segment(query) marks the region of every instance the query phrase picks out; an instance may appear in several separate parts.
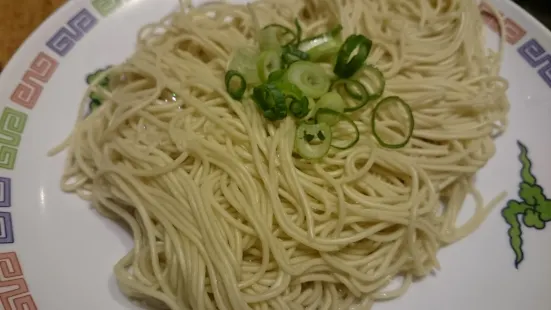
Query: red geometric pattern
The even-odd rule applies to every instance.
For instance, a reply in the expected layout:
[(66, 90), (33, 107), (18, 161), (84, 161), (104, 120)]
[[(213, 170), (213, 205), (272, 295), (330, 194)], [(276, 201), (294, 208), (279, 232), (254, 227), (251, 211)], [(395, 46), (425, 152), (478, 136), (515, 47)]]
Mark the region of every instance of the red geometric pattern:
[[(506, 17), (504, 22), (505, 28), (505, 35), (506, 39), (509, 44), (514, 45), (521, 39), (526, 35), (526, 30), (521, 27), (518, 23), (507, 17)], [(479, 7), (483, 19), (486, 25), (496, 33), (500, 34), (499, 24), (497, 19), (490, 7), (487, 3), (483, 2), (479, 5)], [(502, 17), (505, 15), (501, 12), (499, 12)]]
[(8, 252), (6, 253), (0, 253), (0, 303), (4, 310), (37, 310), (36, 304), (31, 296), (26, 282), (23, 276), (22, 269), (15, 252)]
[(11, 101), (31, 110), (34, 107), (40, 96), (43, 89), (43, 84), (47, 83), (54, 73), (58, 66), (58, 62), (54, 59), (43, 52), (40, 52), (36, 57), (24, 75), (21, 83), (15, 89), (11, 96)]

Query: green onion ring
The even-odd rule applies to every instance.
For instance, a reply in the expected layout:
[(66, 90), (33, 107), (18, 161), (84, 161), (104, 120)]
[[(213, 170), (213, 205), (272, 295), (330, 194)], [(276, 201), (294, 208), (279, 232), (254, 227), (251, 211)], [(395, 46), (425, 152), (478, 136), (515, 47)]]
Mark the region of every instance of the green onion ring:
[[(333, 83), (330, 90), (336, 90), (340, 85), (344, 85), (344, 88), (347, 94), (355, 100), (360, 101), (357, 105), (350, 107), (346, 107), (343, 112), (351, 112), (356, 111), (362, 108), (369, 102), (370, 98), (368, 91), (362, 83), (356, 80), (345, 79), (343, 80), (338, 80)], [(359, 93), (352, 90), (352, 86), (358, 89)]]
[(305, 117), (310, 111), (309, 106), (309, 102), (307, 97), (303, 96), (301, 99), (297, 99), (293, 97), (286, 97), (292, 100), (289, 106), (289, 110), (290, 112), (294, 117), (299, 119)]
[[(361, 35), (350, 35), (345, 41), (341, 47), (337, 55), (337, 60), (334, 69), (334, 73), (341, 78), (349, 78), (355, 74), (363, 65), (369, 54), (372, 46), (372, 41)], [(358, 53), (351, 58), (350, 58), (355, 49), (358, 48)]]
[[(275, 34), (274, 32), (275, 38), (280, 46), (286, 46), (295, 42), (297, 37), (295, 33), (289, 28), (279, 24), (270, 24), (266, 26), (261, 30), (265, 33), (272, 30), (275, 30)], [(280, 39), (289, 34), (292, 37), (287, 41), (281, 42)], [(281, 34), (279, 33), (281, 30)]]
[(298, 87), (303, 93), (305, 95), (312, 98), (318, 98), (325, 94), (329, 90), (331, 83), (329, 76), (321, 66), (315, 63), (304, 61), (296, 61), (288, 68), (286, 76), (288, 81)]
[(300, 50), (294, 46), (290, 45), (289, 45), (285, 47), (284, 46), (282, 53), (282, 61), (284, 65), (288, 66), (297, 61), (304, 60), (309, 60), (309, 54)]
[[(392, 149), (396, 149), (401, 148), (407, 145), (413, 134), (414, 126), (414, 120), (413, 113), (410, 106), (406, 103), (399, 97), (395, 96), (390, 96), (386, 98), (377, 103), (372, 112), (371, 127), (374, 136), (381, 146)], [(405, 109), (407, 114), (410, 121), (410, 125), (407, 136), (402, 142), (394, 144), (388, 143), (383, 140), (378, 134), (376, 130), (376, 116), (377, 112), (382, 105), (394, 102), (396, 102), (402, 105)]]
[[(245, 92), (247, 84), (245, 79), (242, 74), (234, 70), (230, 70), (226, 72), (225, 77), (225, 85), (227, 90), (229, 94), (234, 100), (241, 100)], [(238, 78), (239, 80), (239, 88), (235, 89), (234, 90), (231, 86), (231, 82), (234, 77)]]
[(354, 146), (358, 143), (360, 137), (360, 133), (359, 129), (352, 119), (343, 113), (329, 109), (321, 108), (317, 110), (315, 118), (317, 120), (326, 115), (337, 116), (340, 120), (345, 122), (352, 126), (355, 134), (354, 138), (349, 141), (336, 141), (334, 135), (331, 144), (332, 147), (342, 150), (348, 149)]

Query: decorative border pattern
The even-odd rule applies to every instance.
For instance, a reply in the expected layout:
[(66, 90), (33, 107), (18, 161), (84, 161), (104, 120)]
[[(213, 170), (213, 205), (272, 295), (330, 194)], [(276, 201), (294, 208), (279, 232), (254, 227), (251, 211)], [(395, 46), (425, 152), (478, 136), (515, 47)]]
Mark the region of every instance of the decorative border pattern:
[(11, 96), (11, 100), (15, 103), (20, 105), (28, 109), (33, 109), (41, 94), (44, 86), (38, 82), (47, 83), (55, 72), (58, 66), (58, 62), (53, 58), (49, 56), (44, 52), (40, 52), (35, 58), (26, 72), (21, 82), (14, 91)]
[[(0, 244), (7, 244), (14, 243), (14, 233), (12, 221), (12, 217), (10, 213), (3, 210), (0, 214)], [(11, 178), (0, 177), (0, 208), (7, 208), (11, 207)]]
[(3, 177), (0, 177), (0, 208), (11, 207), (11, 179)]
[(11, 213), (7, 212), (0, 212), (0, 244), (7, 244), (14, 243), (14, 238)]
[(124, 2), (121, 0), (92, 0), (92, 5), (101, 15), (105, 17), (116, 11), (122, 4)]
[[(547, 85), (551, 88), (551, 56), (536, 39), (532, 38), (520, 46), (517, 50), (521, 57), (533, 68), (537, 69), (538, 74)], [(512, 45), (515, 45), (526, 36), (526, 30), (522, 28), (519, 24), (507, 17), (505, 19), (505, 29), (507, 42)], [(486, 2), (482, 2), (479, 6), (484, 22), (496, 33), (500, 33), (499, 25), (496, 18), (492, 13), (490, 6)], [(502, 12), (499, 13), (504, 16)]]
[[(504, 23), (505, 29), (505, 35), (506, 39), (509, 44), (514, 45), (518, 43), (526, 34), (526, 30), (524, 29), (517, 23), (508, 17), (503, 16), (505, 15), (500, 10), (499, 14), (503, 17), (505, 17)], [(500, 33), (499, 25), (498, 21), (491, 8), (486, 2), (482, 2), (479, 6), (483, 20), (495, 33)]]
[(524, 60), (525, 59), (532, 68), (536, 68), (539, 75), (551, 89), (551, 55), (547, 53), (541, 44), (535, 39), (531, 39), (518, 48), (518, 52)]
[(12, 170), (14, 168), (18, 150), (27, 119), (27, 114), (8, 107), (5, 107), (0, 117), (0, 168)]
[(58, 55), (62, 57), (68, 54), (81, 38), (93, 28), (98, 22), (97, 18), (86, 9), (84, 8), (73, 17), (69, 21), (66, 26), (68, 27), (62, 26), (46, 44), (48, 47)]
[[(27, 283), (24, 278), (21, 265), (15, 252), (0, 253), (0, 310), (38, 310), (37, 306), (29, 290)], [(34, 108), (40, 98), (45, 85), (49, 82), (59, 66), (59, 61), (44, 51), (40, 51), (23, 75), (21, 80), (14, 90), (10, 97), (12, 103), (30, 110)], [(27, 121), (27, 114), (11, 107), (5, 106), (0, 115), (0, 168), (11, 170), (15, 167), (18, 150)], [(46, 42), (46, 46), (58, 56), (63, 57), (68, 54), (85, 35), (93, 29), (98, 22), (98, 18), (86, 9), (82, 8)], [(9, 210), (12, 204), (12, 186), (10, 178), (0, 177), (0, 245), (14, 243), (14, 234), (12, 214)], [(103, 9), (100, 13), (105, 16), (119, 6), (122, 1), (116, 0), (93, 0), (94, 7)]]
[(22, 268), (16, 253), (14, 252), (9, 252), (5, 253), (0, 253), (0, 303), (4, 310), (36, 310), (38, 309), (34, 300), (31, 295), (23, 274)]
[(520, 179), (518, 187), (518, 199), (513, 199), (509, 200), (501, 212), (503, 218), (508, 225), (507, 233), (510, 246), (515, 256), (514, 263), (516, 269), (524, 261), (525, 255), (523, 248), (524, 239), (522, 230), (532, 228), (541, 231), (547, 227), (547, 224), (551, 222), (551, 199), (546, 196), (545, 190), (539, 183), (536, 176), (533, 171), (533, 163), (529, 156), (529, 150), (522, 142), (517, 141), (520, 151), (518, 157), (521, 167), (519, 175)]

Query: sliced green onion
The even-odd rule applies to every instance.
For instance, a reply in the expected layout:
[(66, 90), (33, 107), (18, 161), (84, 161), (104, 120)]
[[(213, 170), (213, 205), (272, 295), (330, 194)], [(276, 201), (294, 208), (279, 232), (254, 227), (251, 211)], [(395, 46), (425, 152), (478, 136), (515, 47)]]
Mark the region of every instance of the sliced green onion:
[[(370, 52), (373, 43), (363, 35), (350, 35), (345, 41), (338, 52), (337, 59), (334, 69), (334, 73), (341, 78), (348, 78), (352, 76), (362, 67)], [(356, 55), (352, 56), (354, 50), (358, 50)]]
[(279, 69), (281, 70), (276, 70), (270, 73), (267, 80), (268, 83), (273, 83), (282, 80), (285, 75), (285, 70), (283, 70)]
[(299, 99), (303, 97), (304, 95), (303, 93), (298, 87), (291, 83), (286, 81), (281, 81), (275, 85), (279, 86), (278, 87), (286, 96), (291, 97), (295, 99)]
[[(295, 148), (301, 157), (308, 159), (319, 159), (326, 155), (331, 146), (331, 139), (332, 135), (330, 126), (324, 123), (316, 124), (311, 124), (303, 122), (298, 126), (295, 135)], [(323, 140), (319, 138), (320, 133), (324, 138)]]
[(268, 50), (262, 52), (258, 58), (257, 63), (257, 69), (258, 75), (261, 81), (264, 82), (266, 81), (271, 73), (280, 69), (281, 67), (281, 58), (278, 52), (274, 50)]
[(284, 47), (282, 53), (282, 57), (283, 63), (287, 66), (297, 61), (304, 60), (309, 60), (309, 55), (306, 53), (291, 45), (287, 45), (289, 46)]
[[(229, 95), (235, 100), (241, 100), (245, 92), (247, 84), (245, 79), (242, 74), (234, 70), (230, 70), (226, 72), (225, 79), (225, 85)], [(233, 83), (237, 79), (238, 84), (237, 86)]]
[(299, 119), (305, 117), (310, 111), (309, 106), (309, 102), (307, 97), (303, 96), (301, 99), (297, 99), (290, 97), (292, 101), (291, 102), (289, 106), (289, 107), (290, 114)]
[[(99, 69), (93, 73), (87, 75), (86, 80), (87, 84), (90, 84), (95, 82), (99, 77), (102, 74), (107, 70), (111, 68), (111, 66), (108, 66), (104, 69)], [(111, 76), (107, 75), (96, 84), (99, 88), (109, 89), (110, 77)], [(90, 92), (89, 97), (92, 101), (98, 101), (101, 105), (101, 102), (104, 98), (97, 92)]]
[[(413, 134), (414, 126), (414, 120), (413, 113), (410, 106), (406, 103), (399, 97), (395, 96), (391, 96), (384, 99), (377, 103), (372, 112), (372, 118), (371, 123), (372, 131), (374, 136), (381, 146), (388, 148), (394, 149), (401, 148), (407, 145)], [(409, 121), (410, 125), (408, 130), (407, 135), (402, 142), (397, 143), (393, 144), (385, 141), (381, 138), (377, 132), (376, 127), (377, 117), (377, 113), (380, 107), (386, 104), (390, 104), (395, 103), (402, 105), (406, 111)]]
[(369, 95), (366, 89), (359, 81), (355, 80), (342, 80), (340, 81), (345, 81), (347, 82), (343, 83), (346, 91), (348, 95), (357, 100), (363, 101), (368, 99)]
[(339, 25), (330, 31), (324, 34), (305, 39), (299, 44), (298, 48), (302, 51), (306, 52), (310, 56), (310, 60), (314, 61), (318, 61), (332, 55), (336, 54), (339, 50), (342, 44), (340, 36), (343, 27)]
[(326, 138), (324, 134), (322, 133), (324, 132), (319, 131), (317, 135), (318, 139), (320, 139), (320, 141), (324, 141)]
[[(93, 73), (87, 75), (86, 80), (87, 84), (90, 84), (94, 82), (103, 73), (108, 70), (113, 66), (109, 65), (103, 69), (99, 69), (97, 70)], [(109, 85), (110, 78), (108, 74), (96, 85), (107, 88)]]
[(253, 48), (248, 47), (236, 49), (232, 54), (231, 59), (228, 65), (227, 71), (233, 70), (241, 73), (247, 82), (251, 85), (255, 85), (260, 83), (257, 71), (257, 61), (259, 54), (257, 50)]
[(259, 44), (261, 50), (277, 50), (282, 46), (286, 46), (293, 43), (296, 39), (296, 34), (290, 29), (282, 25), (278, 24), (271, 24), (264, 27), (260, 32)]
[(333, 134), (332, 139), (331, 146), (338, 149), (343, 150), (349, 149), (358, 143), (360, 135), (359, 129), (352, 119), (344, 114), (330, 109), (322, 108), (317, 110), (316, 115), (316, 119), (317, 121), (328, 116), (338, 117), (339, 121), (343, 121), (351, 126), (353, 130), (353, 136), (349, 139), (337, 139), (335, 135), (335, 130), (331, 133)]
[(295, 99), (299, 99), (304, 96), (301, 90), (295, 85), (285, 79), (285, 70), (277, 70), (272, 72), (268, 78), (268, 83), (272, 84), (278, 87), (285, 96), (290, 97)]
[(319, 98), (328, 91), (331, 83), (330, 79), (322, 67), (315, 63), (303, 61), (297, 61), (290, 66), (286, 76), (289, 82), (290, 82), (297, 86), (306, 96), (314, 98)]
[(265, 118), (272, 121), (284, 119), (287, 115), (287, 107), (284, 93), (280, 90), (273, 84), (263, 84), (252, 89), (253, 90), (252, 99), (263, 112)]
[[(374, 100), (379, 98), (383, 93), (385, 88), (386, 82), (384, 78), (383, 73), (375, 67), (371, 65), (369, 65), (364, 68), (365, 79), (361, 79), (366, 81), (364, 81), (365, 86), (369, 95), (369, 100)], [(344, 86), (347, 87), (347, 85)]]
[(344, 90), (345, 88), (347, 94), (355, 100), (359, 102), (357, 105), (345, 107), (344, 112), (352, 112), (358, 110), (366, 105), (370, 99), (369, 93), (363, 85), (363, 84), (356, 80), (337, 80), (332, 84), (331, 89), (333, 91), (338, 91), (339, 86), (344, 85)]
[(92, 101), (96, 101), (101, 102), (104, 98), (97, 92), (90, 92), (89, 97)]
[(101, 106), (101, 101), (99, 100), (94, 100), (94, 99), (90, 101), (89, 106), (90, 112), (94, 111), (95, 110)]
[[(321, 97), (318, 101), (316, 105), (316, 110), (323, 109), (330, 109), (340, 113), (344, 112), (345, 108), (345, 104), (343, 99), (338, 93), (334, 92), (328, 92)], [(326, 113), (321, 114), (323, 115), (317, 115), (316, 121), (323, 123), (326, 123), (332, 126), (339, 122), (340, 118), (338, 115), (334, 115)]]

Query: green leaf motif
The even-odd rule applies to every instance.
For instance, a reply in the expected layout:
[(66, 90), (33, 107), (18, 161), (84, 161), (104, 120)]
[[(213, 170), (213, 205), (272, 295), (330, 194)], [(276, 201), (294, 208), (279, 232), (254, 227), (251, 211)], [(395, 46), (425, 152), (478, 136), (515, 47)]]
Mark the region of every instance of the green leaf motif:
[(521, 176), (522, 182), (532, 185), (536, 184), (536, 179), (531, 172), (532, 163), (528, 156), (528, 150), (525, 145), (519, 141), (517, 142), (521, 151), (519, 155), (519, 159), (522, 165), (521, 174)]
[(510, 245), (515, 255), (515, 266), (518, 270), (519, 265), (524, 259), (522, 231), (521, 223), (527, 228), (533, 228), (539, 230), (545, 229), (547, 222), (551, 221), (551, 200), (547, 199), (541, 186), (537, 184), (537, 179), (532, 172), (532, 163), (528, 155), (528, 150), (526, 146), (519, 141), (518, 145), (520, 149), (519, 160), (522, 166), (520, 172), (521, 181), (519, 185), (519, 189), (518, 194), (522, 201), (510, 200), (501, 212), (505, 222), (509, 225), (508, 234)]
[(522, 246), (523, 243), (521, 226), (519, 221), (518, 216), (524, 213), (524, 212), (530, 207), (522, 203), (512, 200), (508, 201), (507, 205), (502, 211), (502, 215), (509, 226), (508, 232), (509, 240), (510, 245), (513, 250), (515, 254), (515, 265), (518, 269), (518, 265), (523, 261), (524, 257)]
[(543, 193), (543, 189), (538, 185), (534, 185), (526, 183), (521, 183), (520, 186), (519, 193), (519, 197), (527, 204), (532, 206), (536, 206), (539, 202), (545, 201), (545, 197)]
[(526, 227), (533, 228), (540, 230), (544, 228), (546, 224), (543, 221), (540, 216), (540, 213), (534, 210), (530, 209), (529, 209), (524, 212), (524, 216), (523, 220)]
[(122, 5), (122, 0), (92, 0), (92, 5), (101, 15), (105, 17), (111, 14), (112, 13)]

